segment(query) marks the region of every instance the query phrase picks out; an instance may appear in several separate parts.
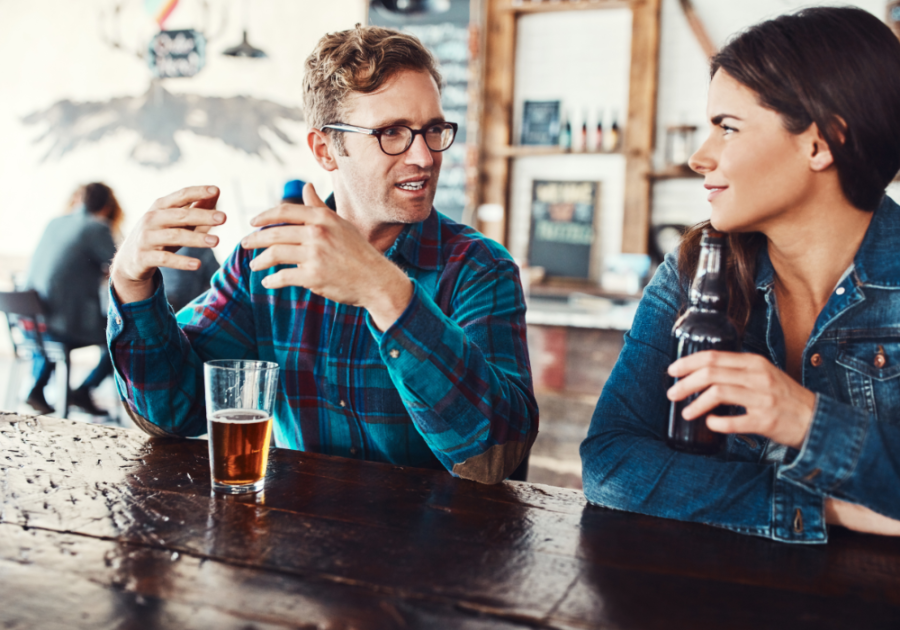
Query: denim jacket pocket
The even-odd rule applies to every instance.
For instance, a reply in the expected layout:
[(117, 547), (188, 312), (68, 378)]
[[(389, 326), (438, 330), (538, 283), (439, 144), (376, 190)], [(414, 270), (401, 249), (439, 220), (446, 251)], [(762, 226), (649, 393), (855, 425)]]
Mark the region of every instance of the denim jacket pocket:
[(836, 363), (844, 368), (851, 404), (873, 413), (880, 422), (900, 423), (900, 340), (887, 341), (883, 340), (861, 341), (844, 344), (836, 359)]

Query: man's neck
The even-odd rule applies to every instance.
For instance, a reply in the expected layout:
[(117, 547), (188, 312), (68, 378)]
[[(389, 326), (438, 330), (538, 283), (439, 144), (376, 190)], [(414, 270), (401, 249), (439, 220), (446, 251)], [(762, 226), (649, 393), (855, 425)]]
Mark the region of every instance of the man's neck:
[(405, 227), (404, 223), (379, 223), (366, 220), (362, 213), (356, 212), (352, 205), (339, 190), (335, 189), (334, 194), (335, 205), (337, 214), (357, 228), (370, 244), (382, 253), (388, 250), (394, 243)]

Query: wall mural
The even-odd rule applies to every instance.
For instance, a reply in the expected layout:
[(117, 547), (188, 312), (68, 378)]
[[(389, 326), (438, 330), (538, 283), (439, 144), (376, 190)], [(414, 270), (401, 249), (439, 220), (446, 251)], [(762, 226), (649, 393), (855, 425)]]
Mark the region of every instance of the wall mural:
[[(164, 168), (175, 164), (183, 155), (175, 134), (180, 131), (221, 140), (227, 145), (251, 155), (283, 161), (263, 135), (266, 131), (290, 146), (295, 141), (279, 127), (279, 121), (303, 121), (302, 109), (248, 96), (214, 97), (172, 92), (163, 87), (167, 80), (184, 81), (201, 71), (205, 65), (206, 48), (210, 38), (204, 37), (202, 31), (191, 29), (164, 31), (164, 23), (178, 4), (178, 0), (145, 0), (145, 6), (160, 28), (144, 50), (131, 52), (146, 63), (152, 77), (148, 90), (140, 96), (124, 96), (96, 102), (76, 102), (68, 99), (59, 101), (45, 109), (33, 112), (21, 119), (26, 125), (45, 126), (45, 131), (33, 140), (34, 145), (50, 140), (50, 146), (40, 161), (58, 159), (85, 146), (123, 132), (137, 134), (137, 139), (128, 157), (142, 166)], [(224, 51), (226, 55), (265, 58), (264, 52), (254, 49), (257, 54), (245, 53), (241, 45)], [(113, 37), (101, 31), (101, 37), (111, 48), (127, 52), (119, 36)], [(117, 3), (110, 13), (117, 32), (122, 3)]]

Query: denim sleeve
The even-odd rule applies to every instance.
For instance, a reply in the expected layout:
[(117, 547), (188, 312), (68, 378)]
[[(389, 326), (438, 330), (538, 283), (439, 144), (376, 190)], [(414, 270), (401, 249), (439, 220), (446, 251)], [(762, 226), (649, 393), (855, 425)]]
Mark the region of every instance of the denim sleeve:
[(107, 339), (114, 366), (117, 386), (129, 415), (141, 429), (154, 435), (197, 436), (207, 432), (203, 377), (203, 361), (223, 357), (252, 360), (257, 358), (253, 318), (246, 274), (242, 277), (241, 268), (247, 264), (247, 256), (238, 248), (214, 277), (211, 289), (180, 312), (178, 321), (167, 302), (161, 273), (156, 273), (157, 289), (151, 297), (139, 302), (121, 304), (110, 284), (110, 309), (107, 327)]
[(861, 505), (893, 519), (900, 519), (900, 502), (898, 496), (900, 485), (900, 429), (897, 425), (879, 421), (865, 409), (838, 402), (819, 393), (811, 426), (798, 456), (789, 464), (779, 468), (778, 477), (805, 490), (819, 495)]
[(581, 446), (584, 492), (590, 502), (610, 508), (685, 521), (693, 521), (783, 541), (801, 543), (821, 543), (827, 540), (824, 516), (824, 501), (819, 494), (776, 477), (774, 466), (755, 462), (729, 460), (725, 454), (715, 457), (686, 454), (669, 449), (665, 443), (669, 406), (666, 396), (669, 380), (666, 371), (673, 358), (670, 333), (680, 309), (680, 282), (675, 255), (669, 255), (644, 292), (631, 330), (625, 337), (625, 345), (597, 404), (588, 434)]
[(378, 342), (381, 356), (417, 430), (444, 466), (456, 476), (485, 483), (497, 483), (508, 477), (527, 454), (537, 434), (538, 413), (532, 385), (526, 339), (525, 306), (517, 269), (510, 260), (472, 272), (473, 260), (457, 280), (458, 291), (452, 314), (446, 314), (416, 281), (412, 300), (400, 318), (383, 334), (367, 319), (370, 330)]

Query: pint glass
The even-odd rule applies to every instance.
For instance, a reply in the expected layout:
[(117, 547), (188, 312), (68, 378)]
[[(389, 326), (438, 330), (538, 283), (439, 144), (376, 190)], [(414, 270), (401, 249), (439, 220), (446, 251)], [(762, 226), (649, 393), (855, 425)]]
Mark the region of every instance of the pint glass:
[(217, 360), (204, 363), (205, 385), (212, 489), (216, 491), (232, 494), (255, 492), (263, 489), (271, 439), (275, 396), (278, 380), (278, 364), (271, 362), (235, 360)]

